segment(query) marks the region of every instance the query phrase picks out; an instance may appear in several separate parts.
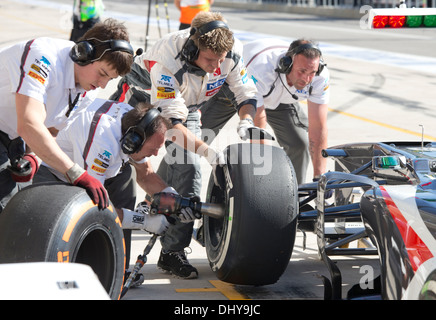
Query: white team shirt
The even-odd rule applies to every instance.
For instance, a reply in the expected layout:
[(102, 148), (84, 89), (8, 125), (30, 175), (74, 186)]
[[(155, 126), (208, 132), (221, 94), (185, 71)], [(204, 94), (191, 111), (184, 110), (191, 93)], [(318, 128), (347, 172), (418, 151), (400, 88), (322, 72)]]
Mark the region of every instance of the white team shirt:
[[(60, 130), (67, 119), (65, 115), (69, 105), (69, 94), (73, 102), (79, 92), (81, 98), (86, 92), (80, 87), (76, 87), (74, 76), (74, 63), (68, 55), (74, 43), (70, 41), (43, 37), (17, 44), (0, 50), (0, 115), (0, 130), (8, 134), (11, 139), (17, 138), (17, 118), (15, 104), (15, 92), (19, 93), (33, 98), (45, 104), (46, 110), (46, 118), (44, 124), (48, 127), (54, 127)], [(95, 96), (96, 92), (86, 94)]]
[[(242, 43), (236, 38), (233, 47), (220, 66), (214, 73), (205, 73), (203, 77), (183, 70), (187, 65), (178, 57), (189, 36), (189, 29), (181, 31), (170, 33), (162, 38), (149, 50), (135, 60), (142, 68), (149, 70), (152, 85), (150, 93), (151, 103), (157, 107), (161, 107), (163, 117), (179, 119), (185, 122), (188, 112), (194, 112), (198, 110), (221, 89), (222, 85), (226, 82), (235, 95), (236, 102), (240, 106), (249, 103), (256, 104), (256, 88), (254, 84), (248, 77), (242, 57)], [(149, 61), (149, 69), (145, 64)]]
[[(128, 156), (121, 151), (120, 141), (122, 137), (121, 120), (123, 115), (133, 108), (133, 107), (125, 103), (98, 99), (93, 100), (85, 98), (76, 110), (72, 114), (68, 120), (65, 127), (57, 134), (56, 140), (61, 149), (76, 163), (87, 170), (88, 174), (99, 180), (103, 185), (105, 180), (117, 175), (124, 162), (128, 161)], [(65, 177), (58, 172), (51, 170), (59, 179), (66, 181)]]
[[(289, 49), (290, 44), (280, 39), (270, 39), (263, 39), (257, 40), (244, 44), (243, 55), (247, 70), (250, 77), (256, 84), (258, 92), (257, 96), (258, 102), (258, 107), (263, 105), (267, 109), (273, 109), (277, 108), (279, 104), (290, 104), (297, 101), (308, 100), (318, 104), (328, 104), (330, 93), (329, 86), (329, 70), (325, 67), (319, 76), (315, 76), (311, 84), (301, 90), (297, 90), (294, 86), (288, 86), (286, 79), (286, 74), (275, 72), (279, 61)], [(294, 99), (290, 93), (298, 96), (298, 100)], [(309, 94), (310, 85), (312, 87), (311, 94)], [(274, 85), (274, 90), (270, 90)]]

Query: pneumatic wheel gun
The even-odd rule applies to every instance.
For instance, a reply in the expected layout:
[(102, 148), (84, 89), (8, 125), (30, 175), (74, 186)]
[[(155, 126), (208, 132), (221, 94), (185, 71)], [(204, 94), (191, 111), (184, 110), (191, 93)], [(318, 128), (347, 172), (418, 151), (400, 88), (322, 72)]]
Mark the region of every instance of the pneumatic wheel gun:
[(184, 208), (191, 208), (193, 212), (208, 216), (214, 218), (219, 219), (223, 217), (225, 213), (225, 209), (223, 204), (211, 203), (200, 202), (197, 197), (188, 198), (172, 193), (161, 192), (154, 195), (150, 208), (150, 213), (155, 214), (160, 214), (169, 215), (176, 214), (180, 213), (180, 210)]

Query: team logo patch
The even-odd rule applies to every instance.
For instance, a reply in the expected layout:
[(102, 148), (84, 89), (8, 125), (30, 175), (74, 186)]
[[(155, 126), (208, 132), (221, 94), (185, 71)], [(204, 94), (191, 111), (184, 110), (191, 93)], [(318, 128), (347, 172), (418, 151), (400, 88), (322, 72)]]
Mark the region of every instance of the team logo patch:
[(167, 75), (161, 74), (160, 78), (161, 79), (157, 80), (157, 87), (167, 87), (174, 88), (174, 82), (172, 77)]
[(158, 91), (156, 97), (158, 99), (174, 99), (175, 97), (175, 93), (174, 91), (170, 92), (162, 92)]
[(43, 56), (42, 57), (40, 61), (47, 66), (47, 67), (51, 65), (51, 64), (47, 58)]
[(47, 78), (48, 75), (46, 71), (42, 68), (39, 66), (35, 64), (32, 64), (31, 67), (33, 70), (40, 74), (43, 78)]
[(112, 154), (106, 150), (105, 149), (103, 153), (98, 153), (97, 157), (99, 158), (97, 159), (101, 159), (104, 162), (110, 162), (110, 157), (111, 159)]
[(101, 167), (106, 168), (108, 168), (109, 164), (108, 166), (108, 163), (104, 162), (97, 158), (95, 158), (94, 161), (94, 163)]
[(159, 86), (158, 88), (157, 86), (157, 91), (156, 98), (159, 99), (174, 99), (175, 97), (175, 90), (171, 87)]
[(106, 170), (106, 169), (99, 167), (93, 164), (91, 167), (92, 170), (100, 174), (104, 174)]
[(227, 78), (223, 78), (211, 83), (208, 83), (207, 85), (207, 89), (206, 96), (212, 96), (216, 94), (220, 89), (224, 83), (226, 79)]
[(28, 75), (33, 78), (40, 82), (40, 83), (44, 85), (46, 80), (40, 75), (32, 71), (29, 71)]

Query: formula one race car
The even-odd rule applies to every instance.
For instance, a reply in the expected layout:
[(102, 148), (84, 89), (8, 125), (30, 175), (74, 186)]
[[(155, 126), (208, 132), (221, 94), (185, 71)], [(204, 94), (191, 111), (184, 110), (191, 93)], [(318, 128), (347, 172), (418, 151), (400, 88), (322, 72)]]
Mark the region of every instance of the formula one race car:
[[(436, 143), (389, 142), (387, 143), (359, 143), (343, 145), (324, 150), (322, 154), (335, 160), (335, 171), (326, 173), (317, 184), (300, 185), (299, 192), (301, 200), (300, 205), (299, 226), (303, 229), (314, 231), (317, 235), (319, 251), (329, 270), (331, 280), (325, 278), (326, 298), (341, 299), (341, 272), (328, 256), (335, 254), (343, 254), (350, 250), (352, 254), (372, 254), (374, 249), (361, 248), (347, 249), (341, 248), (344, 244), (357, 239), (369, 237), (376, 248), (380, 260), (381, 274), (377, 279), (376, 290), (367, 292), (372, 298), (393, 299), (436, 299), (435, 289), (436, 269), (436, 232)], [(325, 228), (325, 222), (339, 220), (346, 221), (361, 221), (365, 225), (361, 231), (348, 234), (345, 232), (332, 243)], [(326, 195), (334, 191), (334, 205), (326, 205)], [(349, 293), (349, 298), (356, 298), (355, 292), (365, 295), (365, 290), (356, 290), (357, 284)], [(356, 188), (363, 191), (359, 201), (353, 201)], [(307, 204), (311, 200), (316, 200), (316, 210), (312, 210)]]

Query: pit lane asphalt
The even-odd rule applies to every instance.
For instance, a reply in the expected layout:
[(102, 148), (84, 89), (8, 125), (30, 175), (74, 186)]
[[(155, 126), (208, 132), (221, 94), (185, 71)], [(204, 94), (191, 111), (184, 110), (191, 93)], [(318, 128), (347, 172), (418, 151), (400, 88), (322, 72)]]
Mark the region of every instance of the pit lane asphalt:
[[(425, 138), (436, 141), (436, 129), (433, 124), (436, 111), (430, 103), (435, 101), (434, 74), (430, 72), (410, 72), (410, 69), (397, 67), (337, 56), (333, 54), (325, 54), (332, 77), (332, 100), (330, 104), (329, 127), (329, 146), (351, 142), (405, 140), (419, 140), (421, 133), (420, 124), (425, 128)], [(194, 280), (181, 280), (162, 273), (155, 267), (161, 247), (158, 241), (141, 271), (145, 277), (144, 285), (131, 289), (123, 299), (128, 300), (213, 300), (268, 299), (281, 300), (322, 299), (324, 290), (320, 276), (329, 274), (323, 263), (318, 257), (315, 235), (308, 233), (306, 247), (303, 251), (303, 234), (298, 232), (292, 257), (287, 269), (276, 284), (259, 287), (230, 285), (219, 281), (209, 267), (205, 250), (194, 241), (191, 242), (191, 253), (187, 255), (190, 261), (199, 271), (199, 278)], [(3, 0), (0, 5), (0, 24), (2, 32), (0, 46), (5, 46), (19, 41), (41, 36), (68, 38), (71, 26), (71, 7), (53, 2), (37, 1), (22, 3), (17, 1)], [(343, 297), (351, 285), (358, 283), (368, 275), (368, 270), (372, 270), (376, 276), (379, 270), (377, 257), (333, 257), (342, 272), (343, 282)], [(237, 119), (233, 118), (226, 126), (213, 144), (223, 149), (227, 144), (239, 141), (235, 129)], [(127, 20), (126, 24), (129, 29), (134, 47), (143, 47), (145, 26), (141, 21)], [(135, 264), (136, 256), (142, 252), (150, 236), (141, 230), (133, 233), (131, 264)], [(100, 92), (100, 97), (107, 98), (113, 91), (118, 80), (113, 80), (106, 89)], [(203, 162), (203, 184), (206, 186), (210, 172), (209, 164)], [(158, 36), (156, 25), (150, 25), (150, 45)], [(152, 162), (156, 169), (163, 154), (162, 150)], [(175, 31), (178, 25), (177, 17), (172, 16), (171, 29)], [(144, 194), (138, 193), (138, 199), (142, 198)], [(311, 177), (310, 169), (307, 177)]]

